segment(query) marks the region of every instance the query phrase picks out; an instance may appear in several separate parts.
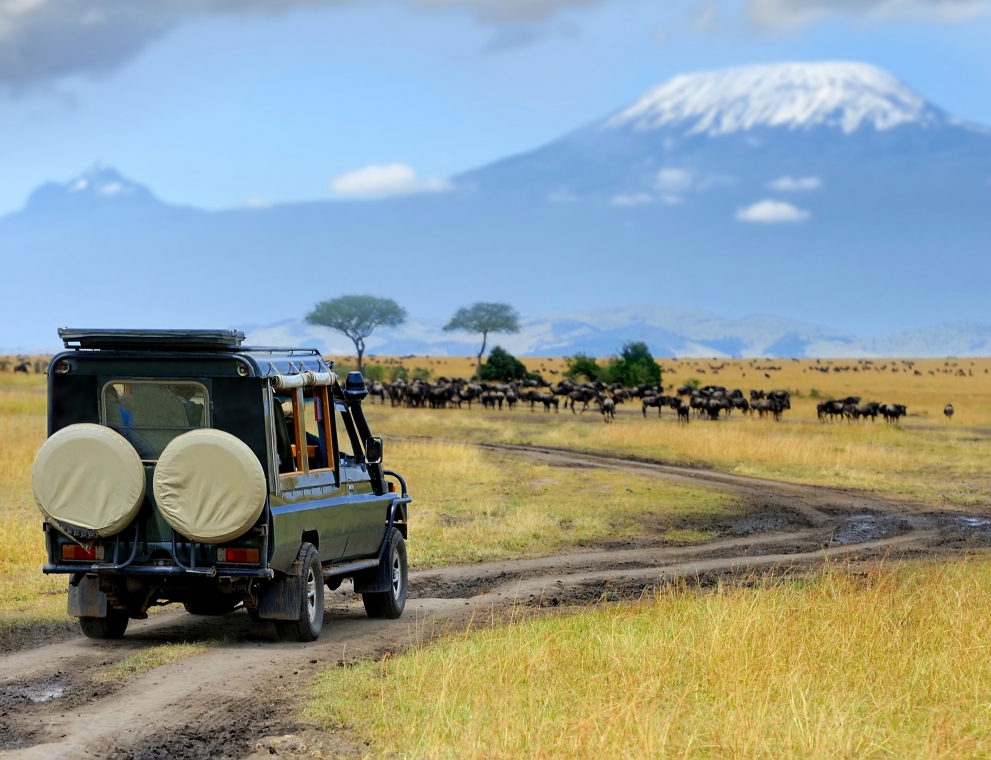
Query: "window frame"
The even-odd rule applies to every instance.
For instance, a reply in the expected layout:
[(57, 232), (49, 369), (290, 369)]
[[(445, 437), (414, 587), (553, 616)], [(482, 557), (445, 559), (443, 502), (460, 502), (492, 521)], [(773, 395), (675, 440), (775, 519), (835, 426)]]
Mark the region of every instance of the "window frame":
[[(293, 423), (295, 430), (295, 441), (303, 441), (302, 445), (296, 444), (296, 456), (294, 460), (295, 471), (278, 474), (280, 490), (294, 490), (285, 483), (287, 479), (322, 473), (333, 473), (336, 486), (341, 484), (337, 430), (332, 418), (333, 410), (329, 415), (327, 409), (333, 409), (333, 399), (329, 386), (312, 386), (314, 400), (320, 399), (324, 410), (322, 423), (328, 447), (328, 467), (310, 469), (305, 447), (306, 435), (306, 421), (304, 417), (306, 412), (304, 388), (291, 389), (291, 399), (293, 406)], [(274, 418), (274, 414), (272, 418), (273, 435), (272, 448), (275, 455)], [(278, 403), (274, 391), (270, 391), (271, 403)]]
[[(201, 429), (208, 429), (212, 427), (211, 400), (210, 393), (205, 383), (197, 379), (187, 378), (166, 379), (158, 378), (115, 378), (104, 382), (100, 389), (99, 400), (99, 410), (100, 424), (111, 429), (107, 422), (106, 412), (107, 408), (105, 401), (107, 389), (111, 386), (119, 384), (124, 385), (163, 385), (167, 386), (186, 385), (196, 386), (202, 391), (203, 401), (203, 419), (200, 427), (189, 427), (186, 432)], [(142, 464), (157, 464), (158, 458), (152, 460), (142, 459)]]

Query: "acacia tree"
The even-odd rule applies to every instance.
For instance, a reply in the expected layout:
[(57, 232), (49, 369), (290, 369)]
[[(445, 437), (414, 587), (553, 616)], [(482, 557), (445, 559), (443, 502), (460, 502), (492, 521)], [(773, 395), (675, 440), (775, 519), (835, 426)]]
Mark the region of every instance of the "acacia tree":
[(365, 349), (365, 340), (377, 327), (395, 327), (406, 321), (406, 310), (391, 299), (379, 298), (371, 296), (344, 296), (318, 303), (305, 319), (308, 323), (327, 327), (348, 336), (354, 343), (357, 355), (358, 371), (362, 371), (362, 360)]
[(515, 310), (509, 304), (482, 302), (477, 302), (471, 306), (459, 308), (443, 330), (448, 331), (455, 330), (482, 334), (482, 341), (481, 348), (477, 356), (477, 378), (481, 379), (482, 358), (484, 354), (489, 333), (516, 333), (520, 331), (519, 316)]

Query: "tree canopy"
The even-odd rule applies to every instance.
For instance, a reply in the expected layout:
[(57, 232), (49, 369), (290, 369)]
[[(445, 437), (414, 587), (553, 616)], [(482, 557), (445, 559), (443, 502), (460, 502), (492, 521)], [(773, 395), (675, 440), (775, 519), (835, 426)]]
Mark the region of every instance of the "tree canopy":
[(600, 379), (608, 369), (599, 365), (595, 358), (580, 352), (566, 359), (568, 369), (565, 373), (566, 377), (574, 379), (583, 378), (589, 382), (593, 382)]
[(365, 349), (365, 339), (380, 327), (395, 327), (406, 321), (406, 311), (393, 300), (370, 296), (350, 295), (318, 303), (305, 319), (308, 323), (327, 327), (345, 335), (354, 342), (358, 363), (358, 371), (362, 371), (362, 360)]
[(644, 383), (655, 385), (661, 385), (661, 369), (654, 359), (645, 343), (639, 341), (624, 343), (619, 356), (610, 360), (608, 367), (609, 382), (619, 382), (628, 387), (635, 386)]
[(539, 375), (529, 372), (524, 364), (498, 345), (492, 349), (486, 362), (481, 366), (481, 380), (488, 381), (508, 382), (514, 380), (537, 379)]
[(477, 377), (482, 378), (482, 361), (489, 333), (514, 333), (519, 332), (519, 315), (510, 305), (501, 303), (477, 302), (471, 306), (459, 308), (448, 323), (442, 330), (447, 331), (460, 331), (483, 334), (481, 348), (477, 356)]

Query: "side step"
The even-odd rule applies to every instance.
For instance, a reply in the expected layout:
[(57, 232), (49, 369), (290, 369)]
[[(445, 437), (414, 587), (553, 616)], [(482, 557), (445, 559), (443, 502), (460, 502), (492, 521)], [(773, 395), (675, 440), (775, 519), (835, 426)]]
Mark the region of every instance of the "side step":
[(322, 575), (325, 580), (330, 577), (349, 574), (358, 571), (376, 567), (380, 564), (378, 559), (367, 559), (348, 563), (325, 565), (322, 568)]

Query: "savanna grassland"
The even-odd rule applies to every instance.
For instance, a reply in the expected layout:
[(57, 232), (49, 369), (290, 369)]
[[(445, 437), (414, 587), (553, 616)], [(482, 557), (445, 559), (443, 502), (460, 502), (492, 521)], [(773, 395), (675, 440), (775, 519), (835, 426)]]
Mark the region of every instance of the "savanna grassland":
[[(681, 426), (669, 409), (658, 419), (656, 410), (649, 410), (645, 419), (636, 400), (618, 407), (617, 424), (605, 426), (594, 409), (578, 416), (520, 409), (498, 413), (470, 410), (393, 409), (388, 405), (368, 404), (377, 432), (398, 437), (418, 436), (479, 442), (537, 444), (647, 458), (667, 462), (719, 468), (730, 472), (812, 484), (859, 488), (941, 505), (974, 506), (991, 502), (991, 360), (775, 360), (663, 360), (663, 382), (669, 390), (692, 380), (734, 389), (788, 389), (792, 394), (792, 408), (779, 424), (736, 413), (718, 422), (696, 420)], [(898, 426), (875, 422), (821, 424), (817, 419), (816, 406), (823, 399), (851, 396), (908, 406), (908, 415)], [(433, 358), (437, 372), (469, 371), (471, 365), (462, 357), (444, 363)], [(563, 367), (563, 360), (527, 359), (531, 369)], [(951, 402), (956, 412), (948, 422), (942, 409)], [(403, 360), (405, 366), (416, 365), (415, 360)]]
[(375, 756), (433, 758), (837, 758), (907, 758), (984, 757), (991, 753), (991, 562), (959, 562), (880, 568), (861, 576), (834, 567), (809, 580), (781, 582), (766, 579), (750, 587), (724, 587), (702, 594), (673, 585), (639, 602), (589, 608), (576, 614), (538, 617), (446, 639), (390, 658), (325, 671), (316, 684), (308, 715), (323, 727), (347, 729), (370, 743)]

